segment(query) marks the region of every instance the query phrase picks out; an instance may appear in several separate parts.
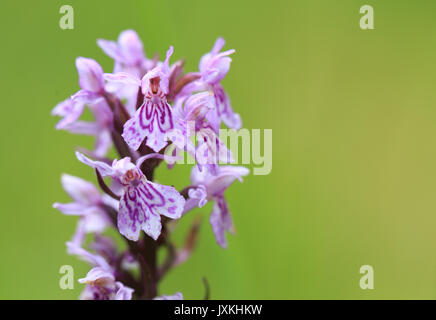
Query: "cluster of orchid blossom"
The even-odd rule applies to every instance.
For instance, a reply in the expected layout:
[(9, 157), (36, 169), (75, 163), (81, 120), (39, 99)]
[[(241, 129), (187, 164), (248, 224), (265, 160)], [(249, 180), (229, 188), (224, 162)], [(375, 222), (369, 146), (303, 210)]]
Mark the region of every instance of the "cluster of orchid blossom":
[[(63, 187), (73, 201), (67, 204), (55, 203), (54, 207), (67, 215), (79, 215), (76, 231), (71, 241), (67, 242), (68, 253), (76, 255), (92, 265), (92, 269), (78, 282), (86, 284), (81, 299), (183, 299), (182, 294), (178, 292), (172, 296), (158, 296), (158, 283), (171, 268), (184, 262), (191, 254), (196, 242), (200, 220), (195, 220), (189, 231), (184, 244), (178, 248), (170, 239), (171, 224), (194, 208), (203, 206), (209, 201), (213, 202), (210, 223), (217, 242), (222, 247), (227, 247), (226, 232), (233, 232), (233, 225), (224, 192), (233, 182), (248, 174), (248, 168), (224, 165), (233, 161), (231, 153), (219, 139), (218, 132), (222, 122), (235, 131), (241, 127), (240, 117), (232, 109), (229, 98), (220, 83), (230, 68), (232, 50), (220, 52), (224, 45), (224, 39), (218, 38), (211, 51), (201, 58), (198, 72), (183, 73), (183, 60), (169, 64), (174, 47), (170, 47), (163, 62), (157, 58), (149, 59), (145, 55), (142, 42), (134, 30), (125, 30), (119, 36), (118, 41), (98, 40), (98, 44), (105, 53), (115, 60), (114, 73), (104, 73), (102, 67), (93, 59), (78, 57), (76, 62), (81, 90), (59, 104), (53, 110), (51, 114), (62, 117), (56, 128), (79, 134), (96, 136), (95, 148), (91, 151), (82, 148), (75, 154), (79, 161), (95, 169), (96, 176), (101, 192), (91, 183), (64, 173), (61, 180)], [(165, 159), (170, 146), (174, 155), (185, 152), (197, 160), (190, 177), (191, 183), (182, 190), (152, 182), (155, 168)], [(104, 234), (111, 227), (117, 228), (128, 244), (125, 252), (119, 252), (113, 239)], [(89, 108), (96, 120), (92, 122), (79, 120), (85, 108)], [(157, 251), (160, 246), (167, 249), (167, 257), (162, 263), (158, 263)], [(108, 152), (113, 145), (120, 159), (108, 159)], [(103, 177), (111, 177), (111, 184), (107, 184)], [(87, 240), (87, 234), (92, 234), (92, 240)]]

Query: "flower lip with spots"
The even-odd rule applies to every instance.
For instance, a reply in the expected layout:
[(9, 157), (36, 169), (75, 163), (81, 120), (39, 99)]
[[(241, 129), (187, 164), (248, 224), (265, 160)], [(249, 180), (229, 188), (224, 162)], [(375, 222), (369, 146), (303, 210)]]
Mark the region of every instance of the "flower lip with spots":
[(167, 145), (166, 134), (174, 128), (173, 120), (172, 109), (167, 100), (168, 88), (170, 72), (169, 63), (169, 59), (174, 51), (172, 46), (167, 53), (165, 61), (151, 70), (140, 80), (138, 78), (127, 73), (105, 74), (105, 79), (110, 83), (129, 85), (135, 85), (141, 88), (141, 91), (144, 96), (144, 100), (141, 106), (129, 120), (124, 124), (123, 137), (126, 142), (132, 150), (137, 150), (147, 137), (146, 144), (157, 153)]
[(144, 159), (138, 159), (137, 164), (133, 164), (128, 157), (118, 160), (114, 160), (112, 167), (103, 162), (91, 160), (79, 152), (76, 152), (77, 159), (82, 162), (98, 170), (102, 176), (110, 176), (114, 179), (117, 179), (123, 186), (123, 193), (120, 200), (118, 218), (118, 228), (121, 234), (131, 240), (137, 241), (141, 230), (155, 240), (159, 237), (162, 228), (160, 215), (173, 219), (177, 219), (181, 217), (185, 202), (185, 200), (174, 187), (162, 185), (148, 181), (144, 174), (140, 170), (138, 166)]

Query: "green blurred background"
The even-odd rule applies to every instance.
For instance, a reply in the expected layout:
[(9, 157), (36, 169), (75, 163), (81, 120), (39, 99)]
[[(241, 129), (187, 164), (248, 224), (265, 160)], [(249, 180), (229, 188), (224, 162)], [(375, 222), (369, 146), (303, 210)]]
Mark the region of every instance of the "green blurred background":
[[(113, 63), (96, 45), (96, 38), (116, 39), (120, 31), (133, 27), (143, 39), (148, 57), (159, 51), (162, 55), (171, 43), (175, 48), (174, 58), (187, 58), (187, 70), (196, 70), (199, 57), (210, 49), (217, 35), (227, 39), (226, 48), (236, 48), (231, 69), (224, 83), (236, 111), (240, 113), (246, 128), (273, 128), (273, 169), (269, 176), (248, 176), (242, 184), (236, 184), (226, 193), (237, 229), (237, 236), (231, 238), (226, 251), (216, 246), (207, 218), (211, 205), (190, 215), (177, 231), (176, 238), (183, 238), (183, 227), (197, 214), (205, 217), (198, 248), (191, 260), (171, 273), (161, 285), (160, 293), (183, 292), (186, 298), (202, 298), (204, 291), (201, 279), (205, 275), (210, 282), (212, 298), (246, 299), (339, 299), (436, 298), (436, 196), (436, 62), (436, 3), (432, 1), (386, 0), (204, 1), (34, 1), (20, 2), (8, 0), (0, 4), (1, 50), (1, 169), (0, 299), (76, 299), (83, 287), (77, 283), (74, 290), (59, 289), (60, 265), (74, 265), (76, 279), (85, 275), (90, 267), (65, 253), (65, 243), (74, 232), (76, 219), (64, 216), (50, 207), (54, 201), (67, 202), (68, 198), (60, 186), (60, 175), (64, 172), (93, 180), (92, 170), (76, 161), (73, 151), (76, 146), (92, 147), (92, 138), (54, 131), (55, 119), (49, 115), (54, 105), (79, 89), (74, 61), (77, 56), (91, 57), (99, 61), (108, 73), (112, 70)], [(189, 168), (181, 167), (169, 172), (162, 167), (156, 174), (159, 181), (182, 187), (188, 183)], [(375, 8), (375, 31), (362, 31), (359, 27), (359, 7), (369, 3)], [(362, 291), (359, 286), (359, 267), (365, 264), (373, 265), (375, 272), (375, 290)], [(65, 4), (74, 6), (75, 30), (61, 30), (59, 8)]]

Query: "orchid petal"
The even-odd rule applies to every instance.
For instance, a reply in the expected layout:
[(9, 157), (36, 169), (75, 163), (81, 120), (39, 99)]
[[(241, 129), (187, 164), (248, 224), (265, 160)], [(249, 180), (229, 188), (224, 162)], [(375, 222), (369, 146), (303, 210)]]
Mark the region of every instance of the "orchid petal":
[(134, 30), (126, 30), (121, 32), (118, 38), (118, 42), (124, 59), (124, 61), (119, 61), (129, 65), (138, 65), (142, 63), (145, 59), (143, 47), (143, 44), (138, 35)]
[(89, 205), (93, 205), (97, 204), (101, 201), (101, 197), (99, 192), (97, 188), (91, 183), (80, 178), (70, 175), (66, 174), (62, 174), (61, 178), (61, 182), (64, 189), (72, 199), (79, 203)]
[(111, 134), (108, 130), (104, 130), (97, 135), (97, 137), (95, 145), (94, 154), (97, 157), (101, 157), (99, 158), (106, 156), (109, 150), (112, 145), (112, 139)]
[(110, 176), (114, 174), (114, 171), (112, 167), (105, 163), (100, 161), (94, 161), (88, 158), (80, 152), (76, 151), (76, 156), (78, 160), (87, 165), (98, 170), (102, 176)]
[(159, 196), (162, 197), (162, 201), (158, 204), (153, 204), (151, 210), (156, 213), (163, 215), (172, 219), (176, 219), (180, 218), (182, 213), (185, 202), (185, 200), (175, 188), (170, 186), (161, 185), (156, 183), (148, 182), (147, 185), (152, 189), (154, 188), (156, 192), (160, 194)]
[(138, 123), (140, 114), (143, 112), (146, 107), (143, 104), (136, 112), (134, 116), (131, 118), (124, 124), (122, 136), (126, 142), (132, 150), (137, 150), (140, 146), (147, 135), (148, 131), (142, 128)]
[(138, 241), (141, 228), (147, 234), (155, 240), (159, 237), (161, 230), (160, 216), (151, 212), (149, 206), (148, 198), (144, 197), (144, 193), (148, 193), (142, 184), (136, 188), (129, 186), (120, 201), (120, 207), (118, 217), (118, 228), (121, 234), (122, 234), (127, 238), (133, 241)]
[(96, 135), (99, 133), (100, 129), (97, 123), (93, 122), (81, 121), (75, 121), (75, 122), (68, 124), (63, 127), (63, 129), (71, 133), (76, 134), (92, 135)]
[(76, 244), (72, 242), (68, 242), (66, 243), (67, 247), (67, 252), (70, 254), (76, 255), (83, 260), (93, 265), (93, 266), (100, 267), (106, 270), (111, 270), (111, 268), (104, 258), (98, 255), (92, 254), (86, 250), (82, 248)]
[(87, 277), (78, 280), (79, 283), (93, 284), (98, 283), (98, 285), (104, 286), (104, 285), (112, 283), (116, 280), (113, 274), (107, 270), (103, 268), (99, 267), (95, 267), (90, 270), (86, 276)]
[(125, 123), (122, 136), (131, 149), (137, 150), (146, 136), (147, 138), (147, 145), (156, 152), (158, 152), (167, 145), (166, 138), (166, 133), (174, 127), (170, 106), (165, 102), (160, 102), (156, 104), (149, 100), (147, 100), (137, 111), (134, 116)]
[(141, 227), (149, 213), (148, 209), (145, 204), (143, 204), (139, 197), (135, 188), (128, 188), (125, 193), (122, 197), (120, 201), (118, 217), (118, 228), (121, 234), (130, 240), (137, 241), (139, 238)]
[(52, 114), (55, 115), (61, 116), (64, 118), (56, 124), (56, 129), (58, 130), (66, 128), (72, 123), (76, 121), (80, 117), (83, 112), (85, 105), (86, 104), (81, 101), (70, 98), (60, 103), (53, 109)]
[(227, 244), (226, 236), (225, 235), (226, 231), (231, 231), (233, 228), (233, 224), (230, 213), (228, 209), (228, 205), (223, 197), (219, 197), (215, 202), (210, 216), (210, 223), (217, 242), (221, 247), (226, 248)]
[(63, 213), (63, 214), (70, 215), (83, 215), (84, 211), (89, 207), (87, 205), (75, 202), (65, 204), (59, 203), (57, 203), (57, 202), (53, 204), (53, 208), (57, 209)]
[(132, 299), (132, 295), (134, 291), (134, 290), (126, 286), (124, 286), (121, 282), (117, 282), (115, 283), (118, 290), (117, 290), (114, 301), (115, 300), (130, 300)]
[(97, 41), (97, 45), (102, 49), (104, 53), (116, 61), (122, 61), (123, 57), (121, 53), (117, 43), (114, 41), (106, 40), (102, 39), (98, 39)]
[(79, 75), (79, 83), (82, 89), (92, 92), (99, 93), (104, 90), (103, 70), (99, 64), (95, 60), (87, 58), (80, 57), (76, 59), (76, 65)]
[(212, 54), (216, 54), (223, 48), (225, 44), (225, 40), (221, 37), (218, 37), (214, 44), (214, 45), (211, 51)]
[(242, 177), (249, 174), (249, 169), (244, 167), (230, 166), (221, 166), (218, 174), (209, 184), (207, 190), (209, 195), (216, 195), (221, 193), (225, 190), (236, 180), (242, 181)]
[(125, 72), (119, 72), (114, 74), (108, 73), (104, 73), (104, 78), (107, 82), (112, 83), (117, 83), (125, 85), (134, 85), (139, 87), (141, 85), (141, 81), (137, 77)]

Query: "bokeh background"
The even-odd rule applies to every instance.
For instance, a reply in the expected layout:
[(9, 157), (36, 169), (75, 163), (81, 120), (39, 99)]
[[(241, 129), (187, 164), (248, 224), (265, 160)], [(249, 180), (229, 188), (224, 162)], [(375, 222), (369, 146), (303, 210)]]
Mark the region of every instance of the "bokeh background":
[[(96, 38), (116, 39), (120, 31), (133, 27), (143, 39), (148, 57), (159, 51), (162, 55), (171, 43), (175, 48), (175, 58), (187, 58), (187, 70), (196, 70), (199, 57), (210, 49), (217, 35), (227, 39), (226, 48), (236, 48), (231, 69), (224, 83), (236, 111), (240, 113), (246, 128), (273, 129), (273, 168), (270, 176), (248, 176), (242, 184), (235, 184), (227, 193), (238, 234), (231, 238), (226, 251), (216, 246), (208, 221), (210, 205), (194, 213), (182, 223), (175, 236), (182, 239), (184, 227), (194, 215), (204, 215), (198, 248), (190, 261), (172, 272), (162, 284), (159, 292), (169, 294), (180, 291), (189, 299), (204, 297), (203, 275), (210, 281), (212, 299), (384, 299), (393, 298), (436, 299), (436, 165), (436, 19), (435, 1), (375, 0), (197, 1), (34, 1), (20, 2), (8, 0), (0, 4), (1, 50), (1, 166), (0, 299), (76, 299), (83, 287), (77, 283), (74, 290), (59, 289), (59, 266), (66, 264), (74, 266), (76, 279), (85, 275), (90, 267), (65, 253), (65, 244), (74, 232), (76, 219), (64, 216), (50, 206), (56, 201), (64, 202), (69, 200), (60, 185), (60, 176), (63, 172), (94, 180), (92, 170), (76, 161), (73, 151), (76, 146), (92, 147), (92, 138), (54, 131), (56, 119), (49, 115), (54, 105), (79, 89), (74, 61), (77, 56), (91, 57), (99, 61), (108, 73), (112, 70), (113, 63), (96, 45)], [(188, 183), (189, 168), (182, 167), (170, 172), (161, 167), (156, 174), (159, 181), (182, 187)], [(373, 5), (375, 10), (375, 31), (362, 31), (359, 27), (359, 7), (365, 4)], [(362, 291), (359, 286), (359, 267), (365, 264), (373, 265), (375, 272), (375, 290)], [(71, 4), (75, 11), (75, 30), (61, 30), (59, 8), (65, 4)]]

